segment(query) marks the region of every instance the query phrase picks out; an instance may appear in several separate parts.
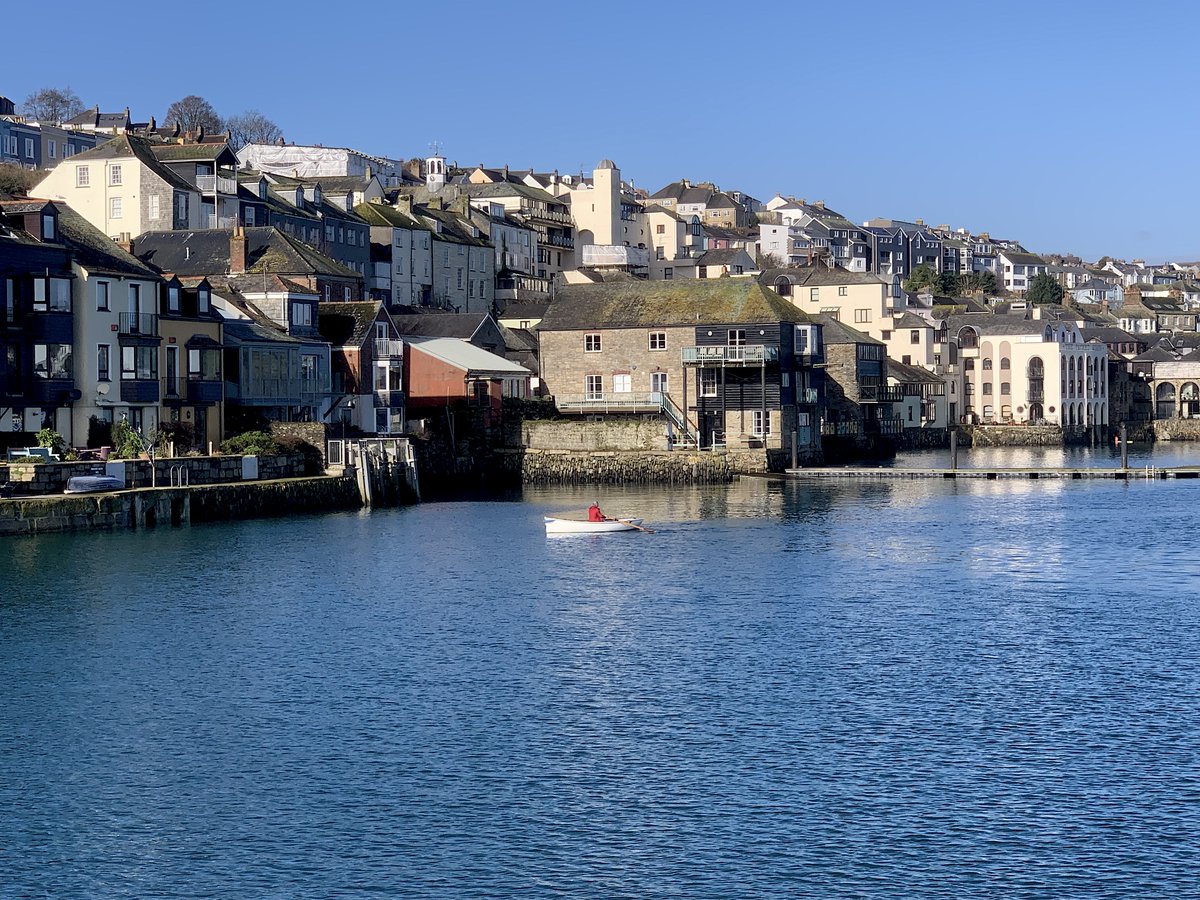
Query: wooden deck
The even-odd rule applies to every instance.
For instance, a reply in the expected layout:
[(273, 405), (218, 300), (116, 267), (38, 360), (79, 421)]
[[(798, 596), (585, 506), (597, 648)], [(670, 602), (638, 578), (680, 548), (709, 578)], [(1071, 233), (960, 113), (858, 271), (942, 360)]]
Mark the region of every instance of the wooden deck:
[(1200, 479), (1200, 467), (1159, 468), (1155, 467), (1127, 468), (968, 468), (950, 469), (896, 468), (847, 466), (838, 467), (788, 468), (785, 473), (791, 478), (805, 479), (882, 480), (943, 479), (983, 479), (987, 480), (1010, 479), (1038, 480), (1042, 479), (1075, 480), (1089, 479), (1132, 480)]

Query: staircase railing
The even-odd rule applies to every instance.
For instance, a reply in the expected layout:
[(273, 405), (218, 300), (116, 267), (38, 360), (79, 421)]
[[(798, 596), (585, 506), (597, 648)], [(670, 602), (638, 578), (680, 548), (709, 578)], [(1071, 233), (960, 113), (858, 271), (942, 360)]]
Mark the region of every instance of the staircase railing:
[(661, 410), (682, 436), (682, 443), (698, 446), (697, 434), (688, 421), (686, 414), (673, 400), (667, 392), (661, 392)]

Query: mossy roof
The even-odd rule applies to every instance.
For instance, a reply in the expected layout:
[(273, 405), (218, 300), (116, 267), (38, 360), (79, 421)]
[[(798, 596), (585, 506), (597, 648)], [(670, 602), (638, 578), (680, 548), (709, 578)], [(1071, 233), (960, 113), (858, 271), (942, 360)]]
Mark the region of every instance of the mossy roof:
[(563, 286), (547, 308), (538, 331), (575, 330), (594, 328), (625, 328), (739, 324), (760, 324), (784, 322), (803, 324), (812, 321), (804, 312), (750, 278), (723, 277), (715, 279), (678, 281), (627, 281)]

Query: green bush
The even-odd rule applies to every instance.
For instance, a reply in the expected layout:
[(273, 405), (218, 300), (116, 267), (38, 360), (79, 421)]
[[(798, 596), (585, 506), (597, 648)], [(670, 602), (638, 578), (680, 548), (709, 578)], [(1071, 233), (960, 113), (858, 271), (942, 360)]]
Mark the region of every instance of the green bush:
[(234, 455), (276, 455), (279, 451), (279, 447), (272, 435), (263, 431), (250, 431), (227, 439), (221, 443), (220, 448), (222, 453)]
[(112, 450), (109, 458), (118, 459), (137, 459), (145, 450), (143, 441), (127, 420), (122, 419), (114, 423), (112, 427)]
[(50, 428), (42, 428), (37, 434), (38, 447), (48, 448), (52, 454), (58, 455), (62, 455), (66, 448), (65, 440), (57, 430)]

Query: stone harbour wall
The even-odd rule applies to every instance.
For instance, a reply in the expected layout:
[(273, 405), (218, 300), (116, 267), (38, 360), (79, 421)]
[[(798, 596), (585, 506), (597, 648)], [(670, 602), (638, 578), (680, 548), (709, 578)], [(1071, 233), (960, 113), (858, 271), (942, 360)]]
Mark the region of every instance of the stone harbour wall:
[(737, 476), (729, 454), (713, 453), (605, 451), (588, 452), (543, 450), (527, 450), (507, 454), (509, 466), (515, 467), (524, 483), (559, 483), (564, 484), (587, 483), (688, 483), (693, 484), (728, 483)]
[[(88, 461), (84, 462), (41, 463), (32, 464), (16, 463), (7, 466), (7, 482), (13, 496), (33, 496), (63, 493), (70, 477), (106, 475), (106, 462)], [(170, 486), (173, 472), (178, 480), (180, 471), (186, 471), (187, 484), (193, 485), (243, 482), (243, 457), (238, 454), (208, 457), (184, 457), (155, 460), (156, 486)], [(257, 457), (258, 480), (305, 477), (315, 474), (302, 454)], [(147, 460), (122, 460), (124, 475), (126, 488), (142, 488), (152, 486), (151, 463)]]
[(665, 420), (658, 416), (630, 416), (626, 417), (608, 417), (603, 421), (591, 421), (584, 419), (558, 420), (526, 420), (521, 427), (521, 446), (537, 450), (598, 451), (667, 451)]
[(1064, 444), (1064, 430), (1057, 426), (1001, 426), (970, 425), (961, 427), (961, 433), (969, 439), (971, 447), (1025, 447), (1060, 446)]
[[(1194, 419), (1171, 418), (1156, 420), (1152, 423), (1154, 439), (1161, 441), (1200, 441), (1200, 420)], [(1131, 440), (1133, 430), (1130, 429)]]
[(183, 526), (191, 523), (231, 520), (360, 508), (361, 499), (355, 479), (347, 476), (321, 476), (277, 481), (246, 482), (176, 488), (141, 489), (102, 494), (62, 495), (0, 500), (0, 536), (26, 535), (99, 529)]

